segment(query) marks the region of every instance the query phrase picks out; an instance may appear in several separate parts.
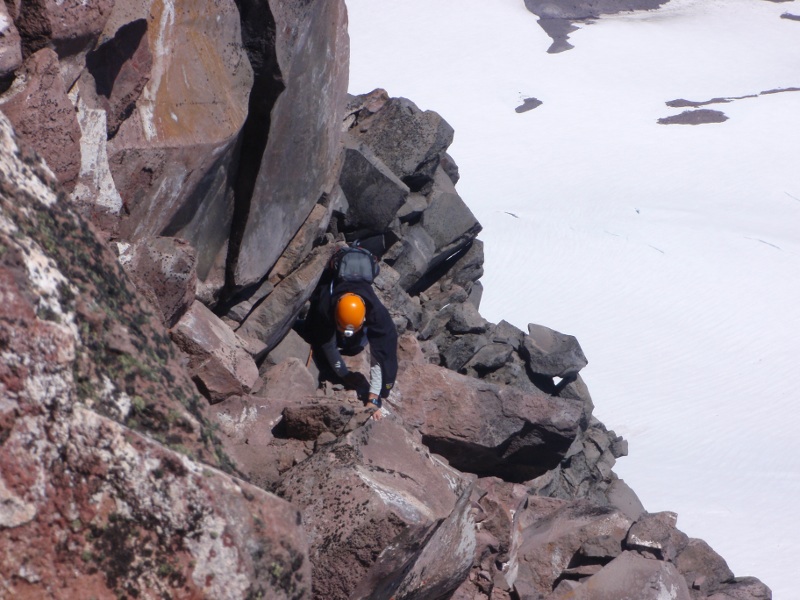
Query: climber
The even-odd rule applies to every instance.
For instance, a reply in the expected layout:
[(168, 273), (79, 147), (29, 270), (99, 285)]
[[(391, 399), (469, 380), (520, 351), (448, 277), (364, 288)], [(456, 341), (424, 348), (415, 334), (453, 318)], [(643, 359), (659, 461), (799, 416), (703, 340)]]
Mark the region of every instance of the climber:
[[(378, 298), (369, 281), (350, 281), (339, 279), (330, 268), (323, 276), (318, 287), (312, 296), (311, 303), (303, 328), (316, 356), (323, 357), (334, 372), (351, 389), (356, 389), (367, 407), (375, 407), (374, 419), (380, 419), (382, 401), (387, 398), (394, 385), (398, 369), (397, 354), (397, 332), (388, 311)], [(341, 355), (356, 355), (368, 345), (370, 353), (370, 379), (368, 383), (363, 374), (350, 372)]]

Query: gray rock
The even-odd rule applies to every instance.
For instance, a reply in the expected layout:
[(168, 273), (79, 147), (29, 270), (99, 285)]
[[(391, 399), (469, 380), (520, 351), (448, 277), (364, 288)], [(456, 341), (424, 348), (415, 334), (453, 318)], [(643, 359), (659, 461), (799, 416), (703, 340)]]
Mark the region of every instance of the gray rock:
[(260, 351), (256, 354), (259, 361), (280, 342), (292, 326), (302, 307), (312, 294), (331, 256), (332, 246), (324, 246), (315, 249), (304, 263), (289, 276), (282, 280), (274, 289), (248, 316), (241, 326), (236, 330), (238, 334), (260, 345)]
[(373, 115), (359, 121), (358, 125), (350, 129), (350, 134), (362, 141), (401, 179), (414, 191), (418, 190), (431, 179), (453, 137), (453, 129), (441, 116), (431, 111), (422, 111), (410, 100), (403, 98), (392, 98)]
[(347, 228), (372, 232), (381, 232), (388, 228), (405, 202), (409, 192), (408, 187), (382, 163), (379, 159), (365, 144), (349, 139), (345, 146), (343, 163), (339, 183), (349, 205), (346, 217)]
[(401, 246), (402, 250), (393, 262), (393, 267), (400, 275), (400, 285), (405, 291), (413, 287), (428, 270), (436, 253), (436, 245), (430, 235), (421, 227), (409, 227), (403, 231)]
[(269, 111), (269, 135), (253, 190), (249, 213), (241, 235), (241, 245), (235, 259), (233, 274), (236, 285), (247, 285), (259, 280), (269, 271), (323, 194), (331, 194), (338, 178), (337, 162), (341, 152), (341, 125), (346, 99), (349, 44), (344, 0), (296, 5), (270, 0), (269, 5), (275, 21), (275, 52), (284, 88)]
[(459, 304), (455, 306), (451, 317), (446, 326), (449, 331), (455, 335), (472, 334), (486, 334), (489, 324), (480, 314), (477, 308), (468, 302)]
[(490, 343), (478, 350), (478, 351), (463, 367), (466, 373), (481, 378), (493, 371), (497, 370), (508, 363), (514, 350), (510, 345), (498, 343)]
[(554, 377), (565, 377), (577, 373), (588, 363), (578, 342), (574, 336), (566, 335), (540, 325), (528, 324), (529, 334), (524, 337), (523, 345), (520, 351), (528, 366), (533, 373)]
[(436, 172), (435, 185), (429, 196), (429, 205), (423, 214), (420, 224), (431, 237), (436, 245), (439, 260), (443, 260), (463, 247), (473, 240), (481, 230), (481, 226), (472, 213), (457, 193), (452, 183), (442, 169)]
[(772, 600), (772, 593), (769, 587), (758, 579), (753, 577), (741, 577), (723, 585), (715, 592), (707, 597), (708, 600)]
[(494, 342), (510, 345), (515, 350), (519, 349), (525, 335), (523, 331), (504, 320), (502, 320), (494, 326), (490, 332), (491, 339)]
[(635, 492), (621, 479), (614, 479), (611, 483), (606, 493), (609, 503), (616, 508), (621, 511), (633, 521), (637, 520), (642, 516), (645, 511), (644, 507)]
[(444, 365), (449, 369), (456, 371), (460, 371), (480, 349), (489, 343), (488, 339), (485, 335), (479, 334), (464, 334), (466, 335), (456, 336), (453, 341), (449, 341), (448, 337), (441, 335), (434, 339), (439, 347)]

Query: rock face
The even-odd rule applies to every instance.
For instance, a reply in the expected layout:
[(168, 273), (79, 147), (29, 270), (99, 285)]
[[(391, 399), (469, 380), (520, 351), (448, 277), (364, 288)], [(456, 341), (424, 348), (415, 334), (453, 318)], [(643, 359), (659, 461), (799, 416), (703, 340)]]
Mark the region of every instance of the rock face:
[[(0, 3), (0, 452), (0, 589), (14, 597), (482, 600), (640, 598), (767, 600), (770, 589), (754, 577), (736, 577), (713, 548), (680, 532), (674, 512), (649, 513), (613, 468), (628, 444), (594, 417), (592, 397), (580, 374), (588, 361), (575, 337), (536, 324), (491, 323), (480, 315), (484, 250), (478, 221), (457, 193), (458, 167), (447, 151), (454, 131), (441, 116), (381, 90), (347, 97), (348, 44), (344, 1), (221, 0), (213, 3), (89, 0)], [(299, 322), (335, 248), (357, 239), (381, 260), (374, 288), (398, 330), (400, 370), (396, 386), (376, 419), (355, 390), (328, 376)], [(527, 2), (551, 32), (568, 32), (572, 20), (627, 6), (611, 0), (585, 4)], [(366, 374), (370, 364), (368, 350), (344, 358), (350, 370)]]
[(296, 510), (284, 501), (211, 467), (222, 463), (210, 437), (203, 433), (205, 420), (192, 387), (180, 369), (160, 323), (139, 300), (107, 247), (56, 197), (54, 176), (36, 157), (19, 147), (6, 117), (0, 116), (0, 290), (5, 308), (0, 316), (0, 343), (3, 348), (0, 381), (0, 583), (11, 596), (66, 598), (162, 597), (177, 594), (183, 597), (245, 598), (260, 594), (281, 599), (305, 595), (310, 578), (305, 541)]
[(349, 63), (349, 41), (344, 0), (308, 3), (286, 3), (270, 0), (269, 5), (275, 20), (275, 44), (278, 66), (285, 89), (278, 98), (270, 114), (269, 135), (253, 190), (246, 222), (232, 268), (235, 285), (250, 285), (262, 278), (277, 260), (286, 245), (324, 194), (330, 194), (336, 182), (341, 145), (340, 125), (343, 114)]

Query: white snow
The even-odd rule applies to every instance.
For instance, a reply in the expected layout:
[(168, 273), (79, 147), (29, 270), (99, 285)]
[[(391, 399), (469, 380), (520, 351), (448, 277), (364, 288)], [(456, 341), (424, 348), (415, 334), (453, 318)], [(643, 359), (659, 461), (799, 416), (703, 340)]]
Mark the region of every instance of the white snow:
[[(793, 546), (800, 538), (800, 522), (794, 509), (800, 496), (800, 447), (795, 424), (800, 386), (800, 277), (800, 92), (783, 92), (703, 107), (724, 112), (730, 119), (718, 125), (658, 125), (657, 119), (683, 112), (664, 105), (668, 100), (747, 96), (779, 88), (800, 87), (800, 22), (779, 18), (785, 12), (800, 14), (800, 1), (774, 3), (761, 0), (674, 0), (658, 11), (605, 17), (571, 35), (572, 50), (554, 55), (545, 53), (551, 42), (520, 0), (407, 0), (377, 3), (372, 0), (348, 0), (351, 43), (350, 93), (365, 93), (379, 86), (442, 115), (457, 131), (450, 153), (461, 168), (458, 190), (482, 224), (486, 256), (482, 315), (493, 322), (506, 319), (524, 330), (531, 321), (577, 336), (591, 364), (583, 372), (601, 422), (629, 440), (630, 455), (618, 461), (614, 471), (633, 487), (649, 511), (676, 511), (680, 530), (705, 540), (724, 557), (737, 576), (754, 575), (771, 587), (776, 600), (793, 597)], [(544, 104), (521, 115), (514, 110), (526, 97), (536, 97)]]

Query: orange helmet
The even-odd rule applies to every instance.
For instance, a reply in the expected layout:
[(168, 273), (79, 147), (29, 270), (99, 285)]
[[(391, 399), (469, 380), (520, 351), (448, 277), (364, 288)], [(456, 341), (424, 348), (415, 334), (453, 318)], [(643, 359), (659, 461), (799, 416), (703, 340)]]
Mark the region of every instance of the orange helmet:
[(353, 293), (346, 293), (339, 298), (336, 307), (335, 314), (336, 324), (339, 331), (346, 337), (349, 337), (362, 328), (366, 315), (366, 308), (363, 299), (359, 296)]

